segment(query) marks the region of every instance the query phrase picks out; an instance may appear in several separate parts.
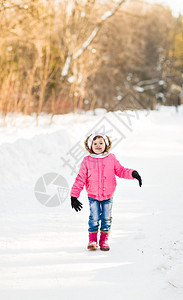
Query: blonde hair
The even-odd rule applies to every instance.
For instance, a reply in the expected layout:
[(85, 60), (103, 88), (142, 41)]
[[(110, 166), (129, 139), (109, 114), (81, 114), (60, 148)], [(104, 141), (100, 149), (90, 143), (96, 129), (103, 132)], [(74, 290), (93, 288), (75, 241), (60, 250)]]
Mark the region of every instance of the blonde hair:
[[(88, 144), (88, 140), (92, 134), (90, 134), (86, 139), (84, 142), (85, 148), (90, 154), (93, 154), (94, 153), (92, 149), (89, 149)], [(107, 139), (108, 138), (109, 143), (108, 147), (105, 142), (105, 144), (106, 145), (105, 148), (104, 152), (109, 152), (110, 149), (112, 145), (112, 143), (109, 137), (106, 135)], [(102, 136), (99, 135), (93, 138), (95, 139), (92, 140), (96, 140), (98, 138), (103, 138), (104, 142), (106, 141), (104, 139)]]

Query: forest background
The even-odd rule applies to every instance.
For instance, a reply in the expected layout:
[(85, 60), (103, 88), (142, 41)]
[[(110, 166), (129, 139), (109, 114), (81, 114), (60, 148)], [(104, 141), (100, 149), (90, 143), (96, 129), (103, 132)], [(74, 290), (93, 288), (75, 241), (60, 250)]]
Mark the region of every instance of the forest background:
[(106, 1), (84, 0), (31, 0), (24, 1), (18, 0), (10, 1), (2, 0), (0, 5), (0, 112), (4, 119), (8, 113), (22, 113), (26, 115), (34, 113), (39, 116), (43, 111), (52, 115), (73, 112), (81, 112), (103, 107), (108, 111), (120, 109), (129, 109), (132, 101), (137, 109), (142, 108), (155, 109), (159, 103), (165, 105), (173, 105), (177, 106), (183, 102), (183, 18), (181, 14), (177, 17), (173, 16), (170, 9), (159, 4), (150, 4), (142, 0), (117, 1), (111, 0)]

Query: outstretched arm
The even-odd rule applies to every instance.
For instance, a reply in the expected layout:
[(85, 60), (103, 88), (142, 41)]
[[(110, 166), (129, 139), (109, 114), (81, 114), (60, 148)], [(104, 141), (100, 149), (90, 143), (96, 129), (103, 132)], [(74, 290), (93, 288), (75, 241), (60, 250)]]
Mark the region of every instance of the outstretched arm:
[(84, 158), (81, 164), (79, 172), (72, 187), (70, 195), (71, 197), (71, 207), (75, 209), (77, 212), (81, 210), (82, 206), (82, 203), (77, 199), (80, 195), (81, 191), (82, 191), (84, 186), (86, 182), (87, 176), (87, 168), (85, 163), (85, 159)]
[(85, 161), (85, 159), (83, 159), (83, 160), (80, 167), (79, 172), (72, 187), (70, 195), (74, 197), (78, 198), (86, 182), (87, 176), (87, 169)]
[(127, 168), (126, 168), (120, 164), (120, 163), (116, 158), (115, 156), (115, 163), (114, 165), (115, 175), (121, 178), (130, 179), (134, 179), (133, 175), (132, 177), (132, 172), (135, 170)]
[(115, 159), (115, 175), (116, 175), (121, 178), (130, 179), (134, 179), (134, 178), (138, 180), (139, 181), (139, 185), (141, 188), (142, 184), (142, 180), (141, 177), (137, 171), (135, 170), (126, 168), (122, 166), (116, 158)]

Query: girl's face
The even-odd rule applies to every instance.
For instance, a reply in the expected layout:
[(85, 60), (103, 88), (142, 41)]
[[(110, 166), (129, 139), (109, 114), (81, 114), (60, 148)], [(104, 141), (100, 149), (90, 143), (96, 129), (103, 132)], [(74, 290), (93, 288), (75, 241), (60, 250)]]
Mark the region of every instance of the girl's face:
[(105, 143), (104, 139), (102, 137), (100, 138), (101, 137), (97, 138), (94, 140), (93, 139), (92, 145), (92, 149), (94, 153), (99, 154), (104, 152), (106, 146)]

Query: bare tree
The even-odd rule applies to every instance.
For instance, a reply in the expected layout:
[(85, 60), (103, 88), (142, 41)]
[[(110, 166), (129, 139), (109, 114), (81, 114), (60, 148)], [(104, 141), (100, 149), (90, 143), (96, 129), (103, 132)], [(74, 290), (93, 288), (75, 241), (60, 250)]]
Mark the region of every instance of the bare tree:
[[(91, 109), (97, 106), (111, 107), (111, 103), (120, 99), (129, 89), (133, 89), (138, 82), (149, 79), (166, 77), (171, 68), (168, 62), (175, 58), (170, 57), (171, 49), (173, 42), (171, 42), (171, 29), (175, 22), (170, 11), (159, 5), (146, 5), (145, 1), (129, 0), (120, 1), (108, 0), (105, 4), (92, 0), (62, 0), (58, 1), (40, 0), (25, 1), (21, 0), (0, 1), (0, 69), (0, 107), (5, 116), (9, 112), (23, 112), (27, 114), (36, 111), (37, 119), (41, 111), (52, 112), (52, 119), (55, 113), (63, 113), (71, 111), (80, 111), (84, 108)], [(152, 96), (150, 91), (146, 91), (148, 98)], [(175, 37), (178, 28), (175, 28)]]

